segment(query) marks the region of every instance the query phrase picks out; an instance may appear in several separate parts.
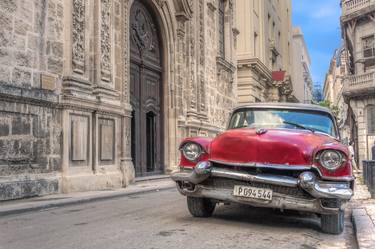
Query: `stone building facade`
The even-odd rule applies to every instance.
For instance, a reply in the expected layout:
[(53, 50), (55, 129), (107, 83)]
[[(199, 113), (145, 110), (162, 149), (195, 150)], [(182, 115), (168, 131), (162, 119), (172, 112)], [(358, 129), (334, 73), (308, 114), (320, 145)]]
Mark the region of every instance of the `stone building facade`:
[(348, 119), (348, 106), (344, 98), (343, 93), (344, 79), (349, 75), (348, 66), (348, 51), (343, 47), (335, 51), (330, 62), (329, 70), (326, 75), (324, 84), (323, 89), (323, 94), (324, 100), (328, 102), (336, 115), (337, 121), (341, 135), (341, 137), (346, 144), (349, 144), (350, 136), (350, 124), (349, 126), (350, 119)]
[(342, 7), (341, 24), (343, 37), (345, 41), (345, 46), (349, 53), (348, 66), (349, 75), (344, 79), (343, 95), (349, 106), (349, 112), (351, 135), (351, 139), (355, 141), (355, 147), (359, 162), (367, 159), (371, 159), (371, 148), (374, 144), (375, 138), (375, 0), (344, 0), (340, 2)]
[(303, 33), (300, 27), (293, 27), (293, 34), (292, 45), (293, 49), (292, 54), (292, 66), (293, 70), (292, 75), (293, 90), (293, 94), (298, 101), (302, 103), (312, 103), (313, 97), (312, 95), (313, 91), (313, 84), (311, 74), (310, 72), (311, 60), (308, 50), (307, 45), (305, 41)]
[[(238, 66), (238, 99), (240, 103), (258, 102), (265, 101), (297, 101), (293, 94), (293, 87), (291, 79), (292, 71), (292, 41), (291, 0), (280, 1), (274, 0), (236, 0), (236, 21), (239, 32), (237, 52)], [(273, 81), (272, 74), (273, 71), (285, 71), (286, 76), (283, 81)]]
[(166, 173), (175, 168), (179, 159), (178, 144), (184, 136), (213, 136), (224, 128), (229, 111), (236, 103), (236, 54), (235, 1), (230, 0), (61, 0), (2, 0), (0, 4), (0, 200), (4, 200), (51, 193), (101, 189), (127, 186), (135, 177)]

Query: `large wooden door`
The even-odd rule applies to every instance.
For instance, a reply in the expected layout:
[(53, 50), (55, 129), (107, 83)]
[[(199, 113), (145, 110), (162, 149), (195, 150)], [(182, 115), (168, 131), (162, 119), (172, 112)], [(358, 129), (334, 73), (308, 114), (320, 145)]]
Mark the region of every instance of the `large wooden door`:
[(157, 23), (142, 1), (135, 0), (131, 8), (130, 25), (131, 46), (130, 95), (131, 104), (133, 108), (132, 123), (132, 142), (131, 146), (133, 163), (135, 167), (136, 176), (143, 176), (155, 174), (159, 174), (163, 172), (163, 134), (162, 89), (162, 80), (161, 45), (158, 34)]

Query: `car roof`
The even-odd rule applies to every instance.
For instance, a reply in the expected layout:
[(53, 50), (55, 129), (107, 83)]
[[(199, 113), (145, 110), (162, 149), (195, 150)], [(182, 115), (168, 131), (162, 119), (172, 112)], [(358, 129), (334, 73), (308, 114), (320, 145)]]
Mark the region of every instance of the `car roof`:
[(263, 102), (261, 103), (255, 103), (240, 105), (234, 108), (233, 112), (240, 109), (255, 108), (279, 109), (303, 110), (324, 112), (329, 114), (332, 115), (332, 112), (328, 108), (318, 105), (312, 104), (292, 103), (282, 102), (284, 103), (276, 102)]

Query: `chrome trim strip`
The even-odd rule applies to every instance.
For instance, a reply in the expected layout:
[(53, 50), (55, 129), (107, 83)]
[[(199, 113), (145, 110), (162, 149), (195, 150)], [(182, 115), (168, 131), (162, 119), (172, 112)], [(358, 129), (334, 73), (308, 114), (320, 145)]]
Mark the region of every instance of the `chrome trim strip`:
[(252, 162), (247, 163), (243, 163), (229, 162), (218, 160), (211, 160), (211, 159), (208, 161), (215, 163), (232, 166), (245, 167), (262, 168), (266, 169), (293, 170), (300, 171), (313, 169), (317, 171), (322, 180), (328, 180), (345, 181), (349, 182), (354, 180), (355, 179), (353, 176), (339, 177), (329, 177), (323, 176), (320, 169), (315, 165), (294, 165), (272, 164), (264, 164)]
[(211, 168), (211, 176), (217, 177), (228, 178), (238, 180), (256, 182), (260, 183), (264, 183), (276, 185), (290, 187), (297, 187), (298, 183), (298, 179), (291, 177), (283, 176), (265, 175), (267, 174), (252, 175), (245, 172), (236, 172), (228, 170), (215, 168)]
[(264, 164), (253, 162), (245, 163), (229, 162), (218, 160), (211, 160), (211, 159), (208, 161), (215, 163), (217, 163), (232, 166), (241, 166), (246, 167), (263, 168), (276, 169), (285, 170), (310, 170), (312, 166), (308, 165), (294, 165), (274, 164)]
[(290, 187), (301, 187), (311, 195), (316, 198), (331, 198), (345, 200), (350, 200), (353, 195), (353, 192), (347, 182), (330, 182), (318, 181), (314, 173), (310, 171), (306, 171), (300, 174), (299, 178), (295, 178), (286, 176), (272, 175), (263, 174), (253, 175), (246, 172), (236, 171), (211, 167), (209, 162), (200, 165), (191, 172), (175, 172), (171, 174), (172, 181), (181, 182), (188, 182), (198, 185), (210, 177), (218, 177), (246, 181), (270, 184), (274, 185)]
[(355, 179), (353, 176), (341, 177), (326, 177), (322, 176), (320, 177), (324, 180), (342, 181), (349, 182), (356, 180)]

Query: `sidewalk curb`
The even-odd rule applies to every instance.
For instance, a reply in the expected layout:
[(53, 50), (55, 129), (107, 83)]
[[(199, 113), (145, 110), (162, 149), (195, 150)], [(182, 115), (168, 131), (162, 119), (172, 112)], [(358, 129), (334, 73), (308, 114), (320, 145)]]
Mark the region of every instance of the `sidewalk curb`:
[(125, 187), (124, 191), (111, 193), (102, 193), (90, 196), (76, 197), (72, 197), (72, 198), (54, 201), (50, 201), (46, 200), (46, 203), (34, 204), (35, 205), (28, 203), (23, 206), (13, 208), (15, 207), (6, 208), (8, 207), (2, 208), (0, 206), (0, 218), (11, 215), (26, 213), (27, 212), (38, 211), (51, 208), (62, 207), (79, 204), (82, 204), (91, 202), (107, 200), (119, 198), (129, 196), (147, 193), (154, 192), (163, 191), (175, 188), (175, 185), (172, 181), (170, 185), (159, 187), (157, 186), (140, 189), (126, 191)]
[(352, 220), (356, 239), (358, 248), (361, 249), (371, 249), (375, 248), (375, 227), (371, 219), (367, 213), (365, 208), (358, 208), (352, 210)]

